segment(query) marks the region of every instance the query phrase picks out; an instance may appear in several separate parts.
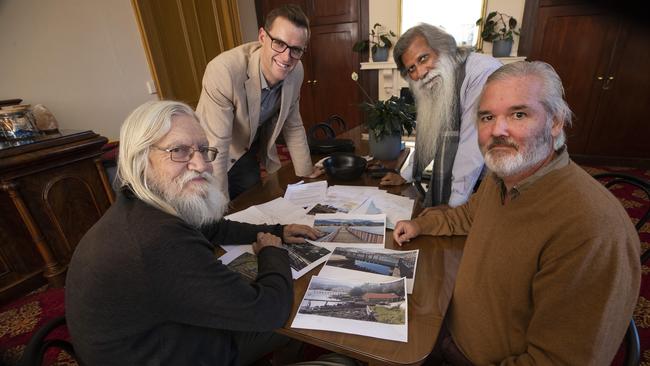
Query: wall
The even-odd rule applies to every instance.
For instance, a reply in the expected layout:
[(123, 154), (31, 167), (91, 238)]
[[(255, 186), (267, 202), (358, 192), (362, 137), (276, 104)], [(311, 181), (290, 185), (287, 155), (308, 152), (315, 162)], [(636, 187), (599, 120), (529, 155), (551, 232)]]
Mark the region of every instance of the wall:
[(112, 140), (119, 139), (119, 127), (127, 115), (137, 106), (148, 100), (154, 100), (158, 97), (147, 92), (147, 82), (152, 79), (135, 17), (130, 0), (109, 1), (101, 0), (0, 0), (0, 49), (3, 55), (0, 59), (0, 99), (22, 98), (28, 104), (44, 104), (54, 113), (61, 129), (92, 130)]

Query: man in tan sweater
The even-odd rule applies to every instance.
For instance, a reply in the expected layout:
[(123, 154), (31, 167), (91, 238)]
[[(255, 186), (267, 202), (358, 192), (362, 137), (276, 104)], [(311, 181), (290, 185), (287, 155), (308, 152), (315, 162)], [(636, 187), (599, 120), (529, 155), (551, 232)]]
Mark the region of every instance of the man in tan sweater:
[(566, 149), (563, 127), (571, 122), (571, 112), (563, 97), (563, 88), (559, 77), (550, 65), (540, 62), (518, 62), (503, 66), (488, 78), (479, 102), (477, 117), (479, 145), (490, 173), (478, 190), (466, 204), (449, 210), (435, 210), (413, 220), (399, 222), (394, 231), (394, 239), (400, 245), (419, 235), (468, 235), (447, 319), (448, 334), (440, 334), (447, 339), (441, 356), (454, 363), (485, 365), (609, 365), (623, 338), (637, 300), (640, 283), (639, 238), (629, 218), (617, 199), (571, 160)]

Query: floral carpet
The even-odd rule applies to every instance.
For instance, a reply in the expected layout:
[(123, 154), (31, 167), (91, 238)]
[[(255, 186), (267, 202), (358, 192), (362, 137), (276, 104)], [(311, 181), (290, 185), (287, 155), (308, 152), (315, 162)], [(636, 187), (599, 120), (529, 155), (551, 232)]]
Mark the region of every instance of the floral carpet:
[[(31, 294), (17, 300), (0, 308), (0, 365), (11, 366), (16, 365), (28, 341), (33, 333), (46, 322), (53, 318), (64, 314), (64, 290), (42, 288)], [(643, 265), (642, 270), (642, 280), (640, 294), (634, 315), (634, 319), (638, 328), (641, 341), (641, 365), (650, 366), (650, 282), (648, 278), (650, 271), (649, 265)], [(649, 204), (640, 190), (621, 186), (614, 186), (611, 190), (620, 200), (635, 224), (643, 214), (645, 208)], [(606, 172), (622, 172), (650, 180), (650, 170), (645, 170), (626, 168), (606, 168), (584, 167), (591, 174)], [(44, 364), (61, 366), (76, 365), (65, 353), (51, 350), (46, 356)], [(640, 231), (642, 251), (650, 248), (650, 223), (646, 223)], [(68, 334), (66, 328), (59, 328), (53, 332), (52, 337), (68, 339)], [(622, 365), (622, 355), (620, 351), (612, 365)]]

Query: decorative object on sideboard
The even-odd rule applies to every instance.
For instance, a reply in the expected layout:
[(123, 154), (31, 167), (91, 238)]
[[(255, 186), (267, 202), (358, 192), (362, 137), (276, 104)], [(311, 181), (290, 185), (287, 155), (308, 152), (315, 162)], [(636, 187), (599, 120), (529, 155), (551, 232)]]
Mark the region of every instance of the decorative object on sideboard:
[(371, 30), (369, 34), (369, 39), (356, 42), (353, 47), (353, 51), (360, 53), (365, 51), (370, 47), (370, 58), (371, 62), (375, 61), (380, 62), (385, 62), (388, 58), (388, 50), (393, 46), (391, 39), (396, 37), (396, 35), (393, 31), (378, 23), (376, 23)]
[(8, 106), (5, 106), (0, 109), (0, 140), (4, 140), (6, 141), (31, 139), (40, 135), (40, 133), (36, 125), (34, 116), (30, 105), (12, 105)]
[(39, 130), (46, 133), (53, 133), (58, 132), (58, 123), (56, 119), (52, 113), (47, 109), (47, 107), (41, 104), (38, 104), (33, 107), (33, 113), (36, 121), (36, 125)]
[(518, 22), (515, 18), (504, 13), (493, 11), (485, 18), (481, 18), (476, 21), (477, 26), (482, 26), (481, 37), (484, 41), (493, 43), (492, 53), (494, 57), (506, 57), (510, 55), (514, 41), (514, 35), (520, 36), (517, 27)]
[(406, 102), (404, 99), (393, 96), (386, 100), (382, 100), (374, 101), (358, 82), (358, 74), (353, 72), (351, 76), (354, 81), (358, 84), (368, 101), (361, 104), (361, 108), (366, 112), (366, 119), (365, 124), (368, 129), (369, 135), (369, 146), (371, 155), (376, 159), (383, 160), (392, 160), (399, 156), (401, 149), (401, 137), (403, 133), (411, 134), (415, 126), (415, 115), (416, 111), (414, 105)]

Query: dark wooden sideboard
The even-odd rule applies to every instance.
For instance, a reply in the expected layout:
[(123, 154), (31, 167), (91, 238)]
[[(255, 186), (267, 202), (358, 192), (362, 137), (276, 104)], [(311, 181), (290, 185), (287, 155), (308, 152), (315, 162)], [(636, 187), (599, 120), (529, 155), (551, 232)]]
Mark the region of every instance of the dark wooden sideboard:
[(59, 133), (36, 138), (31, 141), (12, 143), (0, 142), (0, 303), (6, 302), (46, 282), (54, 286), (63, 286), (67, 264), (79, 240), (110, 206), (115, 199), (101, 161), (102, 147), (108, 140), (91, 131), (63, 131)]

